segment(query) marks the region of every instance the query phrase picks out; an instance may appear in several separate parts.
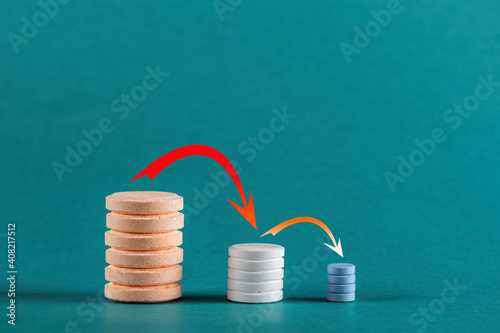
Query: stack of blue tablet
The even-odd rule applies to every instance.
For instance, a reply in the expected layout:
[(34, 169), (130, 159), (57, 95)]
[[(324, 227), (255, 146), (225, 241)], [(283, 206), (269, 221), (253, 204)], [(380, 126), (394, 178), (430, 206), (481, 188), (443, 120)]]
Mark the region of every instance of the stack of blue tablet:
[(345, 263), (337, 263), (333, 264), (329, 264), (327, 268), (328, 276), (328, 291), (327, 300), (334, 302), (350, 302), (355, 300), (355, 266), (351, 264)]

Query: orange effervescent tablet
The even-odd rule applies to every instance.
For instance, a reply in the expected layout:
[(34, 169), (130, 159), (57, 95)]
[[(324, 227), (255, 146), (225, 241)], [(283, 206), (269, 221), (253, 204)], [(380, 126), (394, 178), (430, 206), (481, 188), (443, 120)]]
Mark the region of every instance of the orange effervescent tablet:
[(134, 233), (154, 233), (170, 231), (180, 229), (184, 226), (184, 214), (176, 212), (168, 214), (146, 215), (134, 215), (111, 212), (106, 215), (106, 224), (108, 228), (119, 231)]
[(105, 297), (114, 301), (132, 303), (157, 303), (170, 301), (182, 297), (182, 284), (175, 282), (173, 283), (156, 286), (128, 286), (111, 283), (105, 284)]
[(161, 268), (147, 268), (143, 269), (139, 268), (126, 268), (110, 265), (105, 268), (105, 279), (110, 282), (125, 285), (158, 285), (176, 282), (182, 280), (182, 267), (179, 265), (170, 266)]
[(162, 267), (174, 265), (181, 263), (183, 260), (183, 250), (179, 246), (165, 250), (143, 251), (130, 251), (111, 248), (106, 251), (106, 262), (114, 266), (136, 268), (149, 268)]
[(157, 250), (168, 249), (172, 247), (176, 247), (182, 244), (182, 231), (174, 231), (161, 233), (143, 234), (126, 233), (113, 230), (110, 230), (105, 233), (105, 244), (118, 249), (129, 250)]
[(176, 212), (183, 209), (183, 198), (174, 193), (154, 191), (134, 191), (130, 192), (117, 192), (106, 197), (106, 208), (114, 212), (128, 214), (164, 214)]

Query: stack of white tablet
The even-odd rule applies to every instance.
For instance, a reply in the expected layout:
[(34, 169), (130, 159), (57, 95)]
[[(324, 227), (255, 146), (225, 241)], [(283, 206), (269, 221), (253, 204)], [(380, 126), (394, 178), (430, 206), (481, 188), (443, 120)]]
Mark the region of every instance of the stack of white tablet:
[(229, 301), (244, 303), (269, 303), (279, 301), (283, 299), (284, 249), (282, 246), (271, 244), (250, 243), (248, 244), (239, 244), (229, 247), (228, 274), (228, 288), (227, 297)]

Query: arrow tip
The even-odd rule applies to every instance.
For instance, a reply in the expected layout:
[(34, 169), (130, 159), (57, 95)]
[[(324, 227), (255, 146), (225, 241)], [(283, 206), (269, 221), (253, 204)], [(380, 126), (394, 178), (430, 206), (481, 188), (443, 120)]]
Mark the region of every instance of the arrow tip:
[(137, 179), (142, 177), (143, 176), (147, 174), (146, 172), (142, 171), (134, 177), (131, 181), (131, 182)]
[(228, 198), (228, 200), (238, 211), (255, 229), (257, 229), (256, 222), (254, 207), (253, 200), (252, 192), (251, 191), (249, 201), (246, 207), (242, 207), (236, 204), (230, 200)]
[(325, 245), (338, 254), (342, 257), (344, 257), (343, 254), (343, 252), (340, 240), (340, 238), (336, 247), (328, 244), (326, 243), (324, 243)]

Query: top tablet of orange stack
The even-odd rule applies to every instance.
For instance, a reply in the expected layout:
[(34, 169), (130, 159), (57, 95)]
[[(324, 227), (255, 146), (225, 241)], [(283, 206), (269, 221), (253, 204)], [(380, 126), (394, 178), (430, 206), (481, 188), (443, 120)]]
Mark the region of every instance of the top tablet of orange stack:
[(111, 229), (105, 233), (105, 244), (112, 247), (106, 251), (106, 260), (110, 265), (105, 268), (105, 279), (110, 282), (105, 287), (105, 297), (120, 302), (151, 303), (165, 302), (181, 297), (182, 293), (181, 283), (176, 282), (182, 279), (182, 267), (178, 264), (183, 261), (183, 251), (179, 247), (182, 243), (182, 232), (178, 230), (184, 226), (184, 214), (177, 212), (183, 209), (183, 198), (173, 193), (165, 192), (144, 191), (142, 192), (123, 192), (115, 193), (106, 197), (106, 208), (113, 211), (107, 214), (106, 223), (107, 227)]

